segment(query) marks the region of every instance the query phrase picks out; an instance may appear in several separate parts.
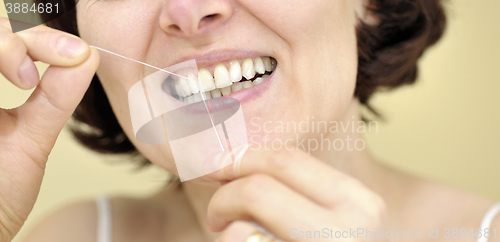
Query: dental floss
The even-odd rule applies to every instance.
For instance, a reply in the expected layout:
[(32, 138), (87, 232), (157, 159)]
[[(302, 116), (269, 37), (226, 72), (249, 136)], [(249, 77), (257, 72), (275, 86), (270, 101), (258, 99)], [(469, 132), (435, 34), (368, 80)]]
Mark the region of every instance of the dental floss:
[[(94, 48), (101, 51), (120, 57), (126, 59), (130, 61), (135, 62), (154, 69), (182, 78), (184, 78), (189, 80), (196, 81), (191, 79), (187, 77), (176, 74), (162, 69), (143, 62), (124, 56), (105, 49), (95, 46), (91, 45), (88, 47)], [(206, 98), (204, 94), (204, 92), (200, 92), (202, 99), (206, 109), (211, 121), (213, 129), (216, 135), (221, 148), (223, 152), (225, 151), (218, 133), (217, 132), (212, 116), (210, 114), (208, 107), (206, 103)], [(227, 134), (225, 128), (224, 131), (225, 135), (227, 138)]]
[[(215, 126), (212, 115), (211, 116), (207, 105), (205, 100), (206, 100), (205, 94), (204, 90), (200, 90), (200, 94), (202, 98), (202, 100), (206, 109), (208, 114), (209, 114), (211, 123), (215, 133), (217, 134), (217, 138), (223, 152), (225, 151), (225, 150), (222, 144), (219, 136), (215, 128)], [(225, 127), (224, 128), (224, 123), (222, 123), (223, 127), (223, 130), (226, 137), (227, 137), (227, 133)], [(228, 139), (226, 139), (228, 145), (230, 148), (230, 144)], [(231, 149), (230, 150), (231, 152)]]

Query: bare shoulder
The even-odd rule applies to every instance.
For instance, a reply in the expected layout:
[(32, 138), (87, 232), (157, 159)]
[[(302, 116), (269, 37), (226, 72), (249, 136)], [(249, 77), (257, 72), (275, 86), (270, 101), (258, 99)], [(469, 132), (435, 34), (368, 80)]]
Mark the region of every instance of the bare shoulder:
[[(91, 242), (97, 240), (98, 212), (97, 204), (95, 199), (88, 200), (74, 203), (66, 206), (54, 212), (44, 219), (30, 234), (24, 242), (65, 242), (69, 241), (76, 242)], [(143, 226), (152, 223), (160, 224), (162, 217), (162, 212), (154, 206), (151, 206), (151, 202), (146, 199), (142, 199), (127, 197), (109, 197), (108, 200), (110, 204), (113, 238), (117, 241), (141, 241), (142, 238), (149, 237), (152, 232), (150, 229), (139, 229)]]
[[(165, 189), (162, 196), (160, 195), (142, 198), (138, 198), (122, 196), (110, 197), (108, 199), (111, 211), (112, 231), (114, 241), (164, 241), (165, 234), (171, 235), (179, 232), (179, 228), (178, 223), (189, 218), (182, 208), (186, 203), (179, 189)], [(58, 210), (47, 217), (31, 232), (24, 242), (65, 242), (69, 241), (76, 242), (83, 242), (96, 241), (97, 237), (98, 209), (95, 199), (89, 199), (89, 200), (73, 203)]]
[(94, 200), (88, 200), (71, 204), (64, 207), (51, 214), (42, 221), (30, 234), (26, 239), (25, 242), (54, 242), (71, 241), (75, 242), (96, 241), (97, 225), (97, 206)]
[[(473, 236), (471, 231), (476, 231), (480, 229), (481, 223), (488, 210), (495, 204), (495, 201), (475, 193), (438, 182), (428, 181), (421, 180), (419, 188), (416, 192), (415, 201), (411, 202), (412, 214), (414, 218), (419, 218), (414, 222), (433, 230), (440, 230), (439, 237), (436, 241), (475, 241), (478, 239)], [(497, 214), (490, 227), (490, 231), (496, 228), (496, 239), (493, 234), (487, 242), (500, 242), (500, 214)], [(466, 238), (452, 238), (454, 231), (466, 231)], [(451, 236), (446, 238), (447, 233)]]

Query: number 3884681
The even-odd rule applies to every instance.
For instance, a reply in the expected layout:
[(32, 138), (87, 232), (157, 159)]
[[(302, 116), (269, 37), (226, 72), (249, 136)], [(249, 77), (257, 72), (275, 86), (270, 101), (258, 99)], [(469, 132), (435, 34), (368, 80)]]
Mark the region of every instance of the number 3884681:
[(7, 3), (5, 6), (8, 14), (14, 13), (18, 14), (19, 13), (49, 13), (58, 13), (58, 4), (45, 3), (34, 3), (30, 5), (31, 4), (25, 3)]

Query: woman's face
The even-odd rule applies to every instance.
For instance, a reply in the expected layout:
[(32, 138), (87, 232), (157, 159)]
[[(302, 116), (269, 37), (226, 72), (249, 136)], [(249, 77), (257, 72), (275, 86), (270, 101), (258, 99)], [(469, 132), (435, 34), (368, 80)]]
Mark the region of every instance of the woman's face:
[[(206, 66), (211, 72), (216, 64), (222, 63), (229, 67), (230, 60), (260, 57), (273, 57), (277, 62), (277, 67), (269, 78), (259, 84), (231, 95), (242, 103), (250, 143), (260, 143), (320, 134), (295, 134), (272, 131), (282, 123), (303, 121), (309, 119), (328, 121), (343, 119), (353, 99), (357, 70), (357, 44), (355, 32), (358, 16), (362, 16), (363, 0), (271, 0), (267, 1), (237, 0), (80, 0), (78, 7), (78, 26), (81, 37), (88, 43), (161, 68), (167, 67), (188, 59), (196, 59), (199, 68)], [(136, 147), (152, 162), (172, 172), (176, 172), (169, 146), (142, 144), (134, 138), (128, 106), (128, 89), (146, 74), (156, 71), (141, 65), (101, 52), (101, 64), (97, 72), (119, 122)]]

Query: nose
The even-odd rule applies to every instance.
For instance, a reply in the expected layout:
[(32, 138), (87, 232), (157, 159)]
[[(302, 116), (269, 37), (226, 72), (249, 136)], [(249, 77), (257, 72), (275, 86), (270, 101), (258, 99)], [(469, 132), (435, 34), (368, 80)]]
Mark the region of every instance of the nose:
[(233, 9), (229, 0), (166, 0), (166, 4), (162, 11), (160, 18), (160, 26), (166, 33), (181, 37), (191, 37), (196, 35), (200, 35), (214, 29), (223, 24), (233, 15)]

